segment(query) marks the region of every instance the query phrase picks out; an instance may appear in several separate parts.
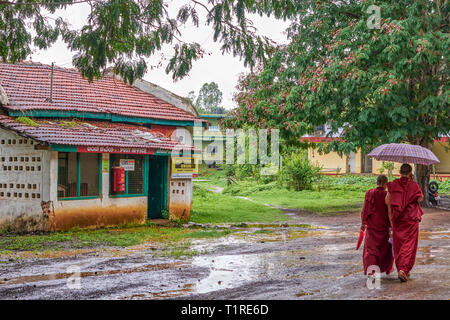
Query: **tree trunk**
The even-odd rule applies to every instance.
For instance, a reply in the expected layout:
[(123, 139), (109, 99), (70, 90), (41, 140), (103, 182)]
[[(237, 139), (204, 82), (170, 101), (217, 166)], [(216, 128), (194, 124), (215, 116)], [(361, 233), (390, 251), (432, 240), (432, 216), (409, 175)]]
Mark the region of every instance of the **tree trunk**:
[(419, 185), (423, 193), (424, 200), (421, 202), (421, 206), (424, 207), (430, 207), (430, 204), (428, 200), (428, 188), (430, 177), (431, 171), (430, 166), (422, 165), (415, 165), (415, 179), (416, 181)]
[[(417, 164), (419, 165), (415, 165), (415, 180), (419, 185), (422, 191), (424, 200), (420, 203), (422, 207), (432, 207), (428, 199), (428, 187), (430, 179), (431, 170), (431, 166), (421, 165)], [(424, 137), (420, 137), (415, 140), (414, 143), (430, 150), (432, 149), (433, 142), (428, 142)]]

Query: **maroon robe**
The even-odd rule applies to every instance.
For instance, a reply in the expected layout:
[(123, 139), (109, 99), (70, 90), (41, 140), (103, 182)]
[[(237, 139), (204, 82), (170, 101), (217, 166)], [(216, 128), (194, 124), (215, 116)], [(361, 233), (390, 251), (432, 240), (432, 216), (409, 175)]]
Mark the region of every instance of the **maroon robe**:
[(390, 203), (392, 212), (393, 232), (393, 239), (394, 253), (396, 265), (398, 271), (403, 270), (407, 275), (414, 266), (418, 245), (419, 227), (419, 223), (423, 214), (422, 208), (418, 202), (418, 198), (424, 196), (419, 186), (416, 182), (410, 180), (406, 177), (402, 177), (387, 184), (390, 197)]
[(392, 254), (392, 247), (389, 241), (389, 229), (390, 225), (387, 208), (385, 202), (385, 198), (387, 193), (381, 186), (366, 192), (365, 200), (362, 213), (362, 222), (367, 226), (365, 234), (363, 257), (364, 274), (367, 274), (368, 266), (375, 265), (380, 268), (380, 273), (385, 272), (388, 274), (392, 271), (394, 260)]

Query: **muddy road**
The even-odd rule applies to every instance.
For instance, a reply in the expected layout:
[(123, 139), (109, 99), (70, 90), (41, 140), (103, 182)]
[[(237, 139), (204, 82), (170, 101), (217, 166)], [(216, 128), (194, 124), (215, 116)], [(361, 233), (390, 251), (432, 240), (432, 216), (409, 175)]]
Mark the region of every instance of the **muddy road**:
[(77, 254), (54, 258), (24, 258), (17, 261), (5, 261), (0, 264), (0, 299), (215, 299), (450, 299), (450, 211), (436, 210), (426, 210), (421, 225), (419, 247), (416, 263), (408, 283), (400, 283), (395, 272), (388, 276), (382, 275), (379, 289), (367, 289), (366, 278), (362, 272), (362, 248), (356, 252), (355, 247), (360, 223), (358, 214), (346, 214), (330, 217), (322, 217), (299, 211), (288, 211), (289, 224), (251, 225), (222, 238), (193, 241), (192, 247), (198, 254), (191, 257), (176, 259), (155, 255), (155, 248), (149, 244), (125, 249), (81, 251)]

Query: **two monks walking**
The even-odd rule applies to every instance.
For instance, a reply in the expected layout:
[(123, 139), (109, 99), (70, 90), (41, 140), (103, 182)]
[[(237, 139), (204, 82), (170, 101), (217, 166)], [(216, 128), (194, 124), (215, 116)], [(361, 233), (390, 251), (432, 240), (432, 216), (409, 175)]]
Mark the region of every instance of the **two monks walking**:
[[(394, 258), (399, 278), (402, 282), (408, 281), (409, 273), (414, 266), (418, 245), (419, 223), (423, 214), (420, 203), (423, 199), (423, 194), (419, 186), (412, 178), (412, 167), (408, 164), (403, 164), (400, 169), (401, 177), (389, 183), (385, 174), (377, 177), (377, 188), (367, 191), (361, 215), (362, 223), (361, 229), (365, 231), (365, 236), (363, 257), (364, 275), (371, 268), (370, 277), (375, 271), (372, 266), (377, 266), (380, 273), (386, 272), (387, 275), (393, 271)], [(393, 241), (390, 241), (392, 231)]]

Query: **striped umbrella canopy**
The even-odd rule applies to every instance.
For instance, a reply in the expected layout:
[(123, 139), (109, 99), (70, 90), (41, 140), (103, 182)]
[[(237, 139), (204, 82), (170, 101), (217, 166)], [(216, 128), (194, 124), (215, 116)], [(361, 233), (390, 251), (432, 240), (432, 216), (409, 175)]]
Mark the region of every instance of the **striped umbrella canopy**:
[(390, 161), (404, 163), (409, 163), (427, 165), (435, 164), (440, 163), (439, 159), (436, 156), (432, 151), (419, 145), (403, 144), (392, 143), (390, 144), (384, 144), (377, 147), (371, 151), (367, 156), (372, 157), (377, 160)]

